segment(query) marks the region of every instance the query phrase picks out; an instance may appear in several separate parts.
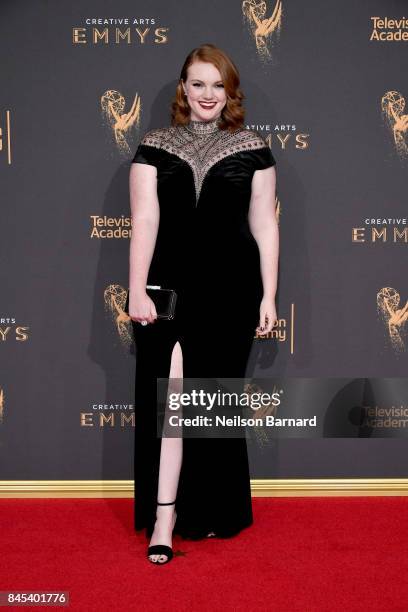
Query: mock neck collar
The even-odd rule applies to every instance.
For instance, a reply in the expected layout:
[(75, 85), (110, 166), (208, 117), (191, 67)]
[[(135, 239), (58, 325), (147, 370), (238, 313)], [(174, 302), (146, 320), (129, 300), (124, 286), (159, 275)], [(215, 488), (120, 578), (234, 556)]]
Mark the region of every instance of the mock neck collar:
[(188, 130), (198, 135), (205, 135), (219, 131), (219, 124), (221, 120), (221, 117), (217, 117), (216, 119), (210, 121), (190, 120), (185, 126)]

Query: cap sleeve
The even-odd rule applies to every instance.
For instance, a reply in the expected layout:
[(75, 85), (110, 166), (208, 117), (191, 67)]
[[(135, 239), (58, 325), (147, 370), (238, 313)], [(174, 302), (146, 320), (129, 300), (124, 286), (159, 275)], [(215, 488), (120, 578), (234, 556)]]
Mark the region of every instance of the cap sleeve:
[(160, 155), (160, 151), (151, 146), (147, 145), (139, 144), (136, 150), (132, 163), (141, 163), (150, 165), (154, 166), (158, 168), (159, 164)]
[(253, 160), (254, 170), (258, 170), (267, 168), (276, 165), (276, 161), (273, 155), (269, 146), (265, 144), (265, 147), (251, 151), (251, 156)]
[(242, 133), (246, 147), (249, 143), (249, 147), (246, 151), (249, 157), (249, 162), (254, 172), (263, 169), (276, 165), (276, 161), (266, 140), (257, 130), (244, 130)]
[(141, 163), (151, 165), (157, 167), (158, 169), (161, 157), (160, 140), (160, 130), (151, 130), (145, 134), (137, 148), (131, 163)]

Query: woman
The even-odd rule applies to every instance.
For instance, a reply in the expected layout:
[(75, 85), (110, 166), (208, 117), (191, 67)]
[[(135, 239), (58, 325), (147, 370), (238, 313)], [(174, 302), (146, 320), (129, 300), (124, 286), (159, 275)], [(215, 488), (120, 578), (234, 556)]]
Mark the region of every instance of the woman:
[[(135, 154), (130, 174), (132, 233), (130, 250), (129, 309), (136, 344), (135, 458), (135, 530), (145, 528), (150, 541), (147, 558), (154, 563), (166, 563), (172, 559), (172, 532), (185, 538), (230, 537), (253, 523), (246, 438), (159, 438), (156, 428), (156, 378), (245, 377), (246, 367), (255, 332), (266, 335), (276, 321), (275, 297), (278, 261), (278, 230), (275, 214), (275, 161), (269, 147), (259, 134), (243, 127), (244, 113), (238, 71), (228, 56), (213, 44), (204, 44), (190, 53), (183, 66), (172, 107), (171, 126), (152, 130), (145, 134)], [(146, 283), (175, 290), (178, 296), (173, 320), (158, 319), (154, 303), (146, 292)]]

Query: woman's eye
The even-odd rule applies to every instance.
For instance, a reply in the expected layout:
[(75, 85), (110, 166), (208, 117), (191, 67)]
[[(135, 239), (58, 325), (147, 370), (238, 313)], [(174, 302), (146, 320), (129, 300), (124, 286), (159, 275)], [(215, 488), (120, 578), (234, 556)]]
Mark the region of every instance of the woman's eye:
[[(199, 83), (193, 83), (193, 87), (201, 87), (201, 84)], [(217, 84), (217, 87), (219, 87), (223, 88), (225, 86), (222, 84)]]

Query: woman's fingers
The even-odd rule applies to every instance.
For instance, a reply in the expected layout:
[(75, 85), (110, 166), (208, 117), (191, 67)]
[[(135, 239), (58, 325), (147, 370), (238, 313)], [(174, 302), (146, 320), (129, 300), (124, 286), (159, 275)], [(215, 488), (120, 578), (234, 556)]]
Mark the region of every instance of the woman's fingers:
[(259, 333), (266, 333), (265, 331), (267, 322), (266, 321), (266, 311), (261, 310), (259, 324), (256, 331)]
[(272, 331), (273, 326), (275, 322), (270, 315), (268, 318), (267, 326), (266, 324), (266, 329), (265, 333), (268, 333)]
[(149, 299), (149, 301), (143, 304), (143, 308), (139, 308), (139, 311), (136, 317), (131, 317), (135, 322), (140, 323), (143, 321), (147, 321), (147, 323), (151, 324), (155, 322), (157, 318), (157, 313), (155, 305), (153, 300)]
[(259, 324), (256, 331), (258, 333), (263, 335), (271, 332), (276, 321), (271, 315), (271, 314), (266, 311), (261, 311), (261, 314)]
[(151, 320), (152, 324), (157, 318), (157, 313), (155, 305), (153, 301), (151, 303)]

